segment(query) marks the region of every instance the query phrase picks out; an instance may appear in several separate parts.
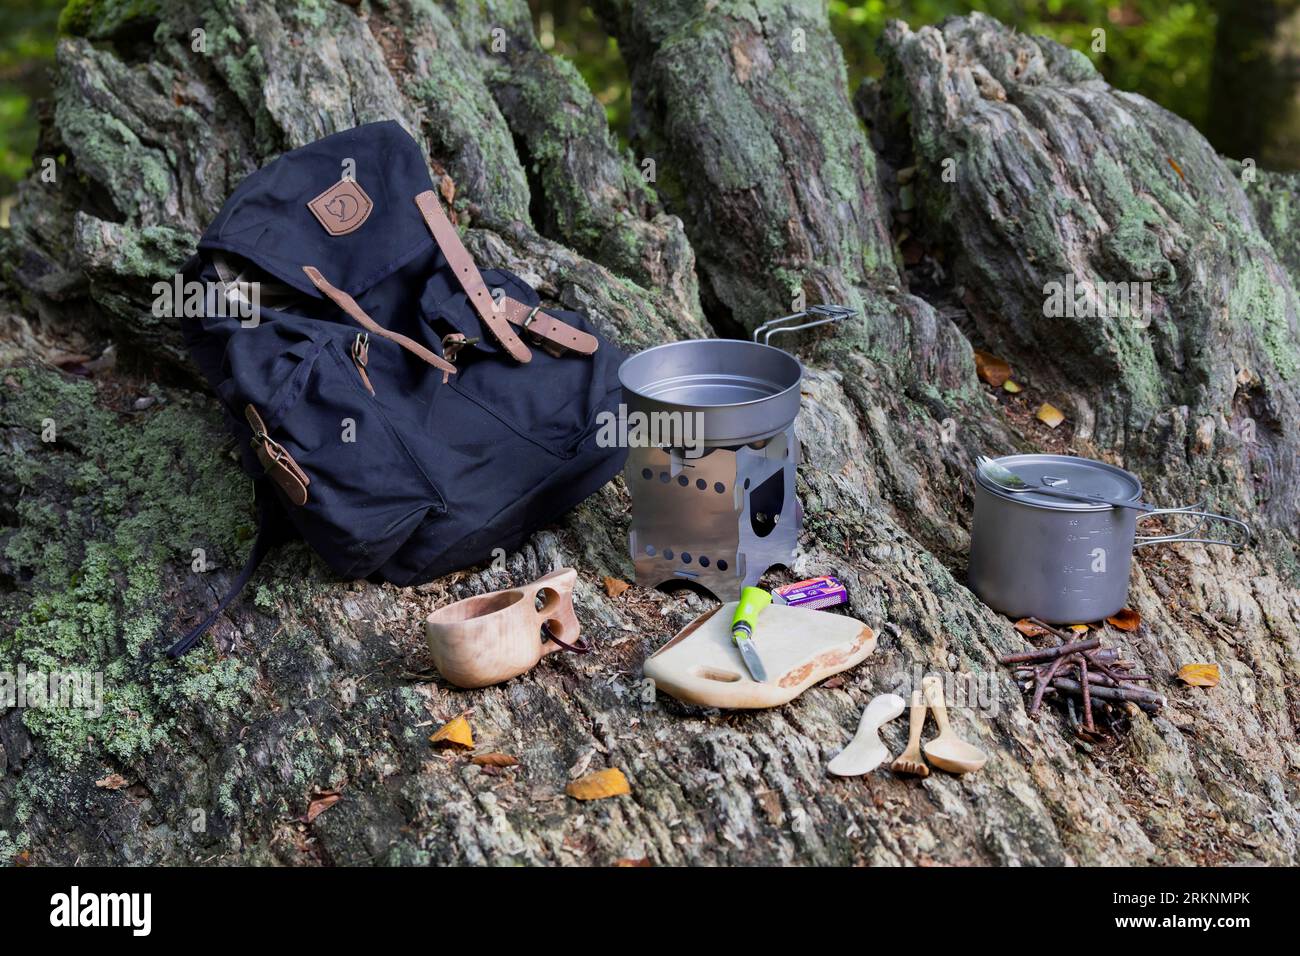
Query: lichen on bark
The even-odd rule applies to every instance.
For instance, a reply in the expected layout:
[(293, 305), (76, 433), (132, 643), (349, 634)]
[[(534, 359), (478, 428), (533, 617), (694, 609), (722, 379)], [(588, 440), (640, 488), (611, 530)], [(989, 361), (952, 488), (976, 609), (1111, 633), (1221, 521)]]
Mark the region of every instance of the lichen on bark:
[[(1258, 421), (1270, 461), (1294, 454), (1294, 250), (1287, 244), (1294, 183), (1265, 175), (1254, 192), (1180, 120), (1102, 83), (1084, 54), (1013, 34), (982, 16), (884, 36), (887, 73), (860, 126), (821, 4), (601, 4), (602, 17), (629, 63), (637, 118), (631, 156), (619, 154), (593, 96), (535, 41), (524, 2), (250, 2), (146, 6), (123, 27), (105, 5), (81, 5), (81, 34), (60, 42), (58, 101), (39, 150), (62, 158), (58, 183), (24, 182), (3, 247), (6, 305), (46, 329), (74, 328), (122, 353), (86, 381), (32, 365), (0, 370), (0, 557), (0, 665), (99, 666), (110, 678), (102, 717), (62, 721), (33, 710), (0, 712), (0, 859), (28, 849), (36, 862), (601, 863), (642, 855), (658, 863), (1092, 864), (1293, 862), (1300, 853), (1300, 816), (1292, 799), (1300, 606), (1288, 513), (1294, 487), (1233, 441), (1243, 417)], [(678, 337), (738, 334), (789, 310), (794, 293), (862, 308), (855, 322), (785, 343), (805, 361), (798, 488), (807, 519), (794, 565), (771, 580), (835, 572), (850, 589), (850, 612), (879, 631), (878, 651), (863, 665), (774, 712), (721, 715), (648, 693), (639, 672), (646, 655), (713, 602), (690, 593), (604, 592), (603, 576), (629, 578), (627, 492), (618, 480), (504, 560), (409, 589), (334, 581), (301, 543), (278, 551), (200, 649), (177, 664), (161, 658), (166, 639), (212, 606), (250, 545), (252, 506), (212, 400), (199, 388), (174, 329), (150, 315), (152, 281), (168, 276), (241, 177), (285, 150), (368, 120), (393, 118), (422, 141), (480, 263), (515, 270), (551, 301), (586, 310), (609, 337), (632, 349)], [(1032, 721), (997, 656), (1023, 643), (964, 586), (973, 454), (1042, 447), (1119, 460), (1140, 471), (1162, 503), (1191, 488), (1259, 514), (1271, 547), (1238, 554), (1198, 546), (1139, 555), (1129, 595), (1145, 630), (1118, 641), (1171, 699), (1161, 717), (1139, 719), (1111, 749), (1087, 751), (1055, 714)], [(430, 672), (420, 622), (436, 605), (530, 580), (566, 563), (580, 569), (576, 603), (594, 655), (553, 655), (528, 674), (497, 687), (460, 692)], [(973, 778), (830, 780), (824, 769), (874, 694), (905, 690), (925, 668), (978, 677), (990, 700), (957, 720), (993, 759)], [(1150, 278), (1166, 301), (1148, 336), (1102, 323), (1065, 327), (1032, 321), (1046, 278), (1072, 266)], [(1034, 398), (1060, 400), (1073, 421), (1052, 436), (974, 378), (971, 343), (1001, 349)], [(909, 227), (957, 269), (922, 289), (896, 249), (901, 169), (912, 164), (919, 201)], [(498, 774), (429, 747), (430, 727), (468, 708), (480, 749), (511, 752), (521, 765)], [(627, 773), (632, 795), (581, 806), (563, 795), (570, 776), (606, 765)], [(1218, 660), (1224, 681), (1211, 692), (1180, 687), (1171, 675), (1188, 660)], [(342, 799), (306, 824), (311, 796), (327, 789)], [(959, 160), (956, 184), (938, 177), (946, 156)], [(894, 722), (884, 738), (897, 751), (907, 730)], [(210, 46), (193, 51), (190, 31), (202, 26)], [(194, 571), (196, 547), (214, 567)]]

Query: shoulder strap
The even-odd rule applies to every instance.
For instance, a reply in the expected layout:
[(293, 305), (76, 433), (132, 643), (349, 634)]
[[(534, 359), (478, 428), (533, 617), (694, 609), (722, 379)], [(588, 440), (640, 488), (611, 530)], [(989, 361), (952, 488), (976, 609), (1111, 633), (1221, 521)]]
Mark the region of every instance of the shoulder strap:
[(279, 542), (281, 535), (270, 494), (262, 479), (255, 484), (258, 513), (258, 533), (251, 552), (245, 564), (225, 595), (207, 617), (174, 643), (166, 652), (169, 657), (178, 658), (194, 646), (247, 584), (269, 551)]
[(541, 339), (548, 350), (566, 350), (589, 356), (597, 350), (599, 342), (595, 337), (560, 320), (536, 307), (531, 307), (508, 296), (497, 302), (488, 290), (485, 281), (433, 191), (428, 190), (416, 195), (415, 201), (431, 233), (483, 323), (492, 335), (515, 360), (525, 363), (531, 360), (531, 352), (509, 326), (515, 324)]

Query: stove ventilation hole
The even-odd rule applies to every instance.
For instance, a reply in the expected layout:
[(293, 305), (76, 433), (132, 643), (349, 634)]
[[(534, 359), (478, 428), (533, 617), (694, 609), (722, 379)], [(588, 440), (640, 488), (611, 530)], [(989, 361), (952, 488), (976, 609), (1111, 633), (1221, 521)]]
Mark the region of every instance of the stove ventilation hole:
[(755, 534), (759, 537), (766, 537), (774, 530), (779, 519), (780, 511), (784, 504), (784, 469), (776, 472), (753, 490), (750, 496), (751, 525)]

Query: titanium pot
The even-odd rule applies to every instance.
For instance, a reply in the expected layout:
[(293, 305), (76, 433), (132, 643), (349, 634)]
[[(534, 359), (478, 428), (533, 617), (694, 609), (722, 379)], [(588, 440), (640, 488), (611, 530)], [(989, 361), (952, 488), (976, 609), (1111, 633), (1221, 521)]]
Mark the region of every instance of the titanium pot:
[[(1196, 507), (1145, 510), (1075, 501), (1031, 491), (1009, 492), (977, 470), (968, 577), (969, 587), (990, 607), (1013, 618), (1034, 617), (1051, 624), (1087, 623), (1110, 617), (1126, 606), (1133, 548), (1163, 542), (1197, 542), (1242, 547), (1249, 539), (1249, 527), (1236, 519), (1207, 513)], [(1058, 487), (1063, 491), (1100, 495), (1116, 500), (1140, 502), (1143, 487), (1137, 476), (1115, 466), (1083, 458), (1062, 455), (1028, 454), (1003, 457), (995, 460), (1028, 483)], [(1198, 520), (1192, 528), (1176, 534), (1138, 535), (1137, 521), (1157, 515), (1188, 515)], [(1207, 520), (1220, 520), (1245, 530), (1240, 542), (1194, 537)]]
[(704, 447), (736, 447), (766, 440), (785, 430), (799, 413), (802, 366), (795, 357), (776, 347), (743, 340), (708, 339), (673, 342), (637, 353), (624, 361), (618, 372), (628, 413), (701, 413)]

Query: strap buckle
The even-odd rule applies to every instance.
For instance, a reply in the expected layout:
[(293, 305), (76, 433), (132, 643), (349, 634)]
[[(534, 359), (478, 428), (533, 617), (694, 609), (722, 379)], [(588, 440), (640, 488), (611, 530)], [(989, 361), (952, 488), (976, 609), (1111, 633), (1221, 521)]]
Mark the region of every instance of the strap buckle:
[(455, 332), (444, 335), (441, 340), (444, 356), (449, 361), (454, 363), (458, 355), (465, 347), (477, 344), (480, 340), (479, 336), (467, 337), (463, 333)]
[(357, 366), (362, 370), (366, 369), (368, 361), (369, 332), (361, 332), (356, 335), (353, 342), (351, 350), (352, 357)]

